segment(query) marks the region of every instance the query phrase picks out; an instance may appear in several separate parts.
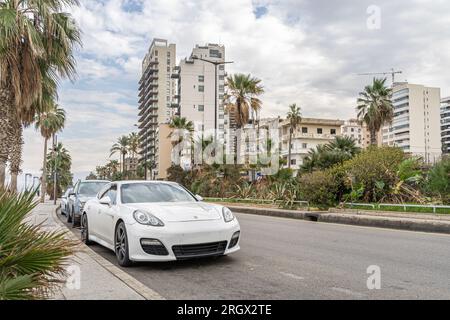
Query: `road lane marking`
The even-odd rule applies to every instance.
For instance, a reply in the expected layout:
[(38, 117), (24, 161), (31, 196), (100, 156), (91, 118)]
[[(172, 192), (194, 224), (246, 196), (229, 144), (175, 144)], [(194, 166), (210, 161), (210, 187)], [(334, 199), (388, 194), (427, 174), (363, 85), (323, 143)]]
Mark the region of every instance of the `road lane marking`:
[(366, 296), (365, 294), (353, 291), (352, 290), (338, 287), (332, 287), (331, 289), (338, 292), (353, 296), (361, 298)]
[(291, 273), (281, 272), (279, 272), (280, 274), (293, 279), (298, 280), (302, 280), (305, 278)]

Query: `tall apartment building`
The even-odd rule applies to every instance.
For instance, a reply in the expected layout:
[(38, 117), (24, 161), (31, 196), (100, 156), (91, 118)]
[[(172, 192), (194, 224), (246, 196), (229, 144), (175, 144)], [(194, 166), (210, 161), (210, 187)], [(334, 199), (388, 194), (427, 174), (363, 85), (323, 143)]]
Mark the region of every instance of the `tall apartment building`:
[(430, 163), (437, 161), (441, 155), (440, 111), (440, 89), (407, 83), (396, 83), (394, 86), (392, 99), (394, 110), (394, 119), (390, 125), (385, 125), (382, 130), (382, 137), (383, 145), (397, 146), (403, 149), (407, 153), (417, 156), (421, 156), (425, 162)]
[(450, 154), (450, 97), (446, 97), (441, 100), (441, 136), (442, 148), (442, 152), (446, 154)]
[[(303, 163), (303, 159), (308, 155), (310, 149), (315, 149), (317, 145), (322, 145), (334, 140), (336, 136), (341, 134), (341, 127), (344, 125), (344, 121), (339, 120), (308, 118), (302, 118), (302, 120), (293, 134), (291, 145), (291, 169), (298, 170)], [(289, 146), (289, 120), (284, 120), (281, 124), (281, 155), (286, 159), (288, 158)]]
[[(206, 61), (211, 61), (215, 63), (225, 61), (225, 46), (216, 44), (207, 44), (203, 46), (197, 45), (194, 47), (190, 56), (181, 60), (172, 77), (178, 80), (178, 88), (176, 96), (178, 100), (179, 115), (194, 123), (195, 135), (196, 140), (202, 137), (206, 138), (215, 137), (220, 141), (224, 143), (225, 119), (223, 100), (226, 74), (224, 64), (215, 65)], [(182, 167), (188, 167), (191, 161), (190, 148), (186, 148), (183, 152), (182, 163)]]
[(355, 119), (351, 119), (344, 122), (340, 129), (341, 135), (344, 136), (351, 138), (354, 140), (356, 145), (361, 148), (364, 148), (367, 140), (363, 133), (363, 127), (359, 122), (359, 121)]
[(168, 136), (170, 133), (168, 126), (170, 119), (176, 111), (176, 106), (174, 98), (176, 94), (176, 81), (171, 76), (176, 63), (176, 48), (175, 44), (168, 44), (167, 40), (161, 39), (154, 39), (151, 44), (142, 64), (142, 74), (139, 84), (139, 118), (138, 123), (141, 146), (140, 159), (149, 161), (153, 163), (153, 167), (148, 169), (147, 178), (158, 179), (164, 179), (166, 176), (166, 169), (171, 166), (170, 157), (170, 140)]

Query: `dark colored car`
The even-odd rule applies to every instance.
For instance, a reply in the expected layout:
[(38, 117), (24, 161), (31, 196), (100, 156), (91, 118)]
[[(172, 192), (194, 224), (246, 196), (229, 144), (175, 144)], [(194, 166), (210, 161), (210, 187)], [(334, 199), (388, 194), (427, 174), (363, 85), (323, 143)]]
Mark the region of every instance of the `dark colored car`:
[(81, 214), (83, 207), (87, 200), (96, 197), (97, 193), (107, 184), (111, 181), (103, 180), (79, 180), (75, 185), (72, 192), (69, 195), (68, 203), (67, 220), (68, 223), (72, 223), (72, 227), (76, 227), (80, 225), (80, 220)]
[(67, 215), (68, 211), (68, 207), (69, 195), (73, 192), (73, 188), (68, 188), (65, 193), (61, 196), (61, 214), (66, 215)]

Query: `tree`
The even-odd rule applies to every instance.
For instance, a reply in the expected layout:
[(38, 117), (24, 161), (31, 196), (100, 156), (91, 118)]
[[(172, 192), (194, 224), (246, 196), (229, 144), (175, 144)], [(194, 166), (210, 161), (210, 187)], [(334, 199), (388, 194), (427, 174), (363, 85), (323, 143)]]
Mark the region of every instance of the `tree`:
[(112, 148), (110, 150), (110, 156), (114, 155), (116, 153), (120, 153), (122, 161), (122, 175), (125, 171), (125, 157), (128, 152), (128, 148), (129, 138), (124, 135), (119, 138), (118, 138), (117, 142), (113, 144)]
[[(174, 129), (169, 135), (172, 139), (172, 143), (173, 147), (178, 145), (184, 149), (184, 145), (180, 145), (183, 141), (188, 140), (191, 146), (193, 146), (193, 140), (194, 125), (192, 121), (188, 121), (185, 117), (174, 116), (171, 120), (169, 127)], [(182, 150), (180, 148), (178, 151), (177, 157), (181, 157)], [(193, 152), (191, 147), (191, 162), (193, 165)], [(180, 163), (180, 161), (177, 162)]]
[(128, 137), (128, 151), (133, 159), (135, 158), (138, 152), (139, 148), (139, 136), (136, 132), (132, 132)]
[(12, 186), (14, 188), (19, 170), (23, 140), (22, 135), (22, 125), (29, 125), (37, 112), (36, 108), (43, 98), (46, 84), (52, 80), (56, 84), (57, 77), (72, 78), (75, 72), (74, 66), (73, 47), (80, 42), (80, 32), (70, 15), (61, 11), (69, 6), (78, 4), (76, 0), (34, 1), (0, 0), (0, 6), (0, 121), (0, 186), (4, 185), (6, 162), (9, 158), (11, 164)]
[(53, 199), (54, 181), (54, 171), (56, 168), (57, 182), (56, 191), (57, 197), (61, 196), (63, 190), (67, 189), (68, 187), (72, 185), (73, 176), (71, 172), (71, 166), (72, 162), (71, 157), (67, 149), (63, 147), (62, 143), (58, 143), (52, 154), (47, 154), (47, 193), (49, 194), (51, 199)]
[[(236, 129), (241, 129), (249, 120), (249, 113), (250, 109), (257, 112), (262, 108), (262, 101), (257, 97), (264, 93), (263, 87), (261, 84), (261, 80), (251, 76), (250, 74), (246, 75), (242, 74), (235, 74), (227, 77), (226, 82), (227, 91), (224, 97), (224, 101), (227, 111), (236, 124)], [(240, 159), (240, 149), (238, 146), (238, 141), (240, 141), (240, 130), (238, 130), (234, 143), (234, 148), (236, 152), (236, 159)]]
[(46, 163), (47, 157), (47, 146), (48, 140), (55, 134), (59, 131), (63, 129), (65, 122), (65, 111), (56, 104), (53, 104), (49, 109), (44, 112), (36, 114), (35, 126), (40, 132), (44, 140), (43, 170), (42, 178), (41, 187), (41, 202), (44, 202), (45, 198), (47, 183), (46, 184), (47, 172), (47, 167)]
[(336, 136), (334, 140), (327, 144), (325, 148), (335, 159), (336, 163), (342, 163), (345, 161), (350, 159), (360, 152), (362, 150), (355, 144), (356, 140), (350, 137), (344, 136)]
[(374, 78), (372, 85), (367, 85), (364, 90), (365, 91), (359, 93), (358, 104), (357, 109), (359, 121), (366, 124), (369, 130), (371, 145), (376, 145), (376, 134), (385, 123), (390, 123), (393, 118), (393, 108), (391, 100), (392, 89), (385, 86), (386, 78), (382, 79)]
[(288, 157), (288, 167), (290, 170), (291, 164), (291, 152), (292, 136), (298, 125), (301, 121), (301, 112), (300, 107), (299, 107), (294, 103), (289, 106), (289, 111), (287, 115), (287, 120), (289, 120), (289, 136)]

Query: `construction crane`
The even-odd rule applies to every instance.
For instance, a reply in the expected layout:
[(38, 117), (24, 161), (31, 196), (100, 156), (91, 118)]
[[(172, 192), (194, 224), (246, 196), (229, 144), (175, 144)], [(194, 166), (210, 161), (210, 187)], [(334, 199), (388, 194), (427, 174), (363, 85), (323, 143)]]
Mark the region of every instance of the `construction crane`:
[(365, 73), (357, 74), (361, 76), (372, 75), (391, 75), (392, 77), (392, 86), (394, 86), (395, 80), (395, 74), (400, 74), (403, 72), (399, 70), (397, 72), (393, 67), (390, 72), (386, 72), (372, 73)]

